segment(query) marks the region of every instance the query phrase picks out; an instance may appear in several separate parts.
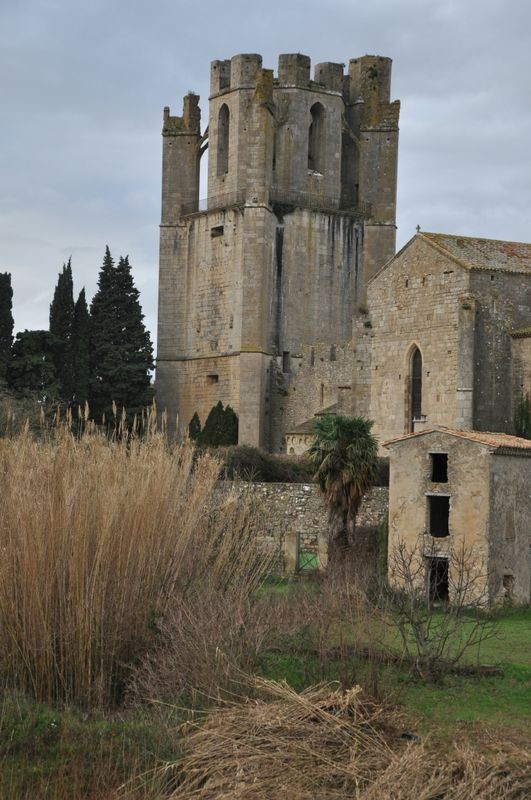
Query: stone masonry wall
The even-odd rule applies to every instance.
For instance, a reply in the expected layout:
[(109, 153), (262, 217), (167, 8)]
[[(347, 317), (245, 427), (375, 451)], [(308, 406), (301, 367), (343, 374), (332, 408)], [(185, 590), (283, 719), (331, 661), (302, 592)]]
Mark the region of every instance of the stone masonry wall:
[[(326, 565), (327, 539), (327, 512), (317, 484), (254, 483), (235, 483), (222, 488), (226, 491), (250, 492), (252, 496), (257, 498), (260, 508), (264, 513), (264, 541), (274, 549), (278, 555), (277, 560), (281, 571), (287, 575), (297, 572), (297, 554), (298, 548), (317, 554), (321, 566)], [(387, 520), (388, 504), (388, 487), (375, 487), (364, 497), (357, 521), (357, 528), (376, 528)]]
[(512, 384), (513, 406), (513, 415), (519, 400), (527, 394), (531, 399), (531, 327), (529, 333), (525, 336), (514, 337), (512, 340), (512, 367), (513, 371)]
[(474, 429), (488, 431), (513, 432), (513, 408), (511, 386), (511, 330), (531, 324), (531, 281), (528, 274), (523, 274), (491, 270), (471, 270), (470, 290), (477, 299), (477, 308), (475, 332), (474, 407)]
[(380, 272), (368, 286), (368, 304), (374, 337), (372, 353), (370, 418), (375, 420), (375, 432), (381, 442), (409, 431), (410, 410), (409, 405), (411, 354), (415, 345), (420, 349), (422, 356), (422, 413), (425, 417), (425, 427), (440, 425), (455, 427), (458, 414), (458, 376), (461, 369), (459, 359), (463, 344), (460, 340), (459, 322), (463, 304), (470, 305), (463, 298), (467, 297), (469, 276), (468, 272), (417, 237), (396, 258), (390, 267)]

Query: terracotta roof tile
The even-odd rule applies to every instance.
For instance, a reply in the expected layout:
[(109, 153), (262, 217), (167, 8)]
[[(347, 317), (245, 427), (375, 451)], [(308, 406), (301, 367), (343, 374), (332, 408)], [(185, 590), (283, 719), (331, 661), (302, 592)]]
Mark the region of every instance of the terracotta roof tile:
[(451, 429), (440, 426), (439, 427), (408, 434), (394, 438), (383, 443), (384, 446), (411, 439), (435, 432), (440, 432), (480, 443), (496, 449), (529, 451), (531, 456), (531, 440), (502, 433)]
[(527, 326), (516, 330), (511, 331), (510, 335), (514, 338), (524, 338), (531, 337), (531, 326)]
[(495, 270), (527, 273), (531, 272), (531, 244), (453, 235), (427, 232), (422, 231), (419, 235), (446, 252), (464, 266), (471, 269)]

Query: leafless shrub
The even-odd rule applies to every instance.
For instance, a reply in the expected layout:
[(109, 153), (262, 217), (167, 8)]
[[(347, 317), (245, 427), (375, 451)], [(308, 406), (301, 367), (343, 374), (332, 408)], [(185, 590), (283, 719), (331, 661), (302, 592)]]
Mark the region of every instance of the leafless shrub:
[(488, 580), (483, 566), (473, 551), (463, 545), (448, 550), (447, 590), (447, 599), (442, 599), (437, 602), (430, 598), (426, 580), (427, 560), (438, 553), (434, 550), (427, 551), (421, 538), (413, 548), (408, 548), (403, 541), (398, 542), (391, 552), (389, 558), (389, 583), (382, 592), (382, 606), (392, 625), (399, 633), (405, 655), (414, 662), (416, 670), (421, 677), (439, 681), (466, 656), (475, 652), (478, 659), (482, 642), (496, 634), (496, 623), (485, 613), (488, 602)]

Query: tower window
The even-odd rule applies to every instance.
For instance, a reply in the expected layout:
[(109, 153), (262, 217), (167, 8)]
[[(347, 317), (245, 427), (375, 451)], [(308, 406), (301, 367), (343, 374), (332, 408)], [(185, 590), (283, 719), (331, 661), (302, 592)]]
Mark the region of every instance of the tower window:
[(444, 453), (430, 453), (431, 469), (431, 482), (448, 483), (448, 454)]
[(323, 173), (324, 118), (325, 114), (323, 106), (319, 103), (315, 103), (310, 110), (311, 121), (310, 119), (308, 146), (308, 170), (314, 172)]
[(334, 345), (333, 344), (330, 348), (330, 361), (335, 361), (337, 360), (336, 351), (336, 346)]
[(282, 361), (282, 369), (283, 373), (289, 373), (291, 368), (291, 365), (290, 352), (286, 351), (283, 352)]
[(206, 378), (207, 385), (213, 385), (218, 383), (219, 381), (219, 375), (217, 374), (208, 374)]
[(229, 110), (226, 104), (223, 104), (219, 112), (218, 119), (217, 161), (217, 177), (222, 176), (228, 172), (229, 156), (229, 139), (230, 119)]
[(225, 226), (221, 225), (220, 226), (216, 226), (212, 228), (211, 229), (211, 238), (223, 237), (224, 233), (224, 227)]

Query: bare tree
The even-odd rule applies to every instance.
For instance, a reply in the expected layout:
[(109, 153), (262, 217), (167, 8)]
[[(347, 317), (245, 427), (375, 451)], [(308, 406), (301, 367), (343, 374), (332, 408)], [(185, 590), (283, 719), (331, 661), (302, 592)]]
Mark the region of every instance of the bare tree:
[[(479, 663), (481, 644), (496, 634), (496, 624), (488, 612), (488, 575), (482, 562), (474, 551), (463, 544), (447, 549), (444, 559), (431, 543), (427, 551), (424, 538), (420, 537), (413, 549), (400, 540), (389, 553), (388, 583), (382, 595), (390, 622), (400, 635), (404, 654), (414, 665), (415, 671), (424, 678), (439, 681), (462, 661), (465, 655), (473, 654)], [(444, 571), (432, 568), (436, 561), (446, 562)]]

